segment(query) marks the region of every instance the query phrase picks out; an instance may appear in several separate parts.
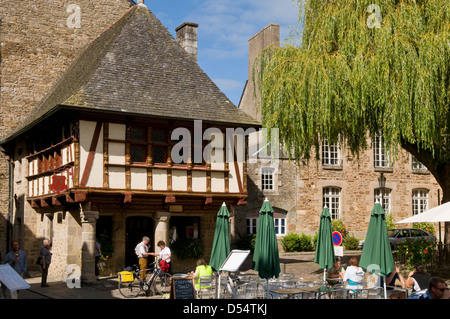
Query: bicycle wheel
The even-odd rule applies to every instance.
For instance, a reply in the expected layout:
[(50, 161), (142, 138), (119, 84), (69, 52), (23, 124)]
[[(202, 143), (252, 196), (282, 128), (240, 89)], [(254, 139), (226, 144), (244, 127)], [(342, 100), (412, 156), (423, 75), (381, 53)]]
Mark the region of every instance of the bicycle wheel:
[(120, 277), (119, 276), (119, 281), (118, 288), (120, 293), (126, 298), (134, 298), (138, 296), (138, 295), (141, 291), (143, 286), (143, 282), (138, 278), (134, 277), (133, 281), (123, 282), (122, 281)]
[(155, 290), (157, 294), (166, 294), (170, 293), (171, 286), (172, 280), (172, 275), (168, 273), (161, 272), (156, 276), (155, 285), (154, 283)]

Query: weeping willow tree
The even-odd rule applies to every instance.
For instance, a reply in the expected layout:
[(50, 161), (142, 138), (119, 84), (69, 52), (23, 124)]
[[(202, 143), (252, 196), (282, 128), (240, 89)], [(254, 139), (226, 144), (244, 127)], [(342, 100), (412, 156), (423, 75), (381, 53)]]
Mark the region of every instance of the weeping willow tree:
[[(300, 45), (286, 45), (280, 48), (271, 47), (265, 50), (258, 59), (254, 69), (254, 80), (260, 102), (263, 125), (268, 128), (279, 127), (280, 140), (295, 159), (309, 158), (313, 149), (318, 150), (322, 139), (345, 145), (356, 155), (367, 148), (367, 133), (373, 139), (376, 134), (382, 134), (385, 145), (394, 154), (399, 145), (411, 153), (430, 170), (443, 190), (443, 203), (450, 200), (450, 0), (299, 0), (300, 16), (302, 29)], [(447, 235), (450, 227), (447, 222)], [(450, 244), (450, 237), (445, 241)]]

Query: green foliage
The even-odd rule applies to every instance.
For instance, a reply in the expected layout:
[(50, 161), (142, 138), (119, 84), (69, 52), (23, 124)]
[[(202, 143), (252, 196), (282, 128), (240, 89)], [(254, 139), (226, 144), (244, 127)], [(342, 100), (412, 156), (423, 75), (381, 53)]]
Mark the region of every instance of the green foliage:
[(344, 248), (347, 250), (357, 250), (358, 248), (359, 243), (359, 239), (358, 239), (352, 235), (346, 237), (343, 243)]
[(108, 256), (108, 258), (111, 258), (113, 253), (113, 245), (110, 239), (108, 238), (101, 238), (97, 240), (99, 241), (101, 251), (103, 256)]
[(425, 223), (415, 223), (413, 224), (413, 228), (418, 228), (426, 231), (435, 236), (436, 232), (434, 225), (431, 223), (423, 222)]
[(395, 229), (396, 227), (395, 222), (393, 216), (393, 214), (391, 213), (389, 214), (387, 214), (385, 219), (386, 221), (387, 229)]
[(178, 239), (172, 243), (170, 247), (174, 254), (176, 256), (180, 259), (195, 258), (199, 258), (203, 256), (204, 252), (204, 247), (200, 239), (186, 238), (188, 239)]
[(235, 242), (237, 249), (244, 250), (249, 250), (253, 253), (255, 246), (256, 239), (256, 235), (252, 234), (247, 234), (243, 235), (239, 234), (238, 238)]
[(429, 264), (436, 255), (437, 257), (436, 244), (425, 240), (419, 240), (415, 241), (407, 240), (399, 243), (396, 250), (394, 251), (397, 255), (406, 257), (406, 265), (409, 269), (413, 269), (416, 264), (421, 263), (425, 265)]
[(311, 236), (304, 234), (303, 233), (300, 237), (300, 250), (303, 251), (313, 251), (312, 238)]
[(281, 239), (281, 243), (284, 251), (289, 252), (312, 251), (313, 249), (312, 237), (308, 235), (305, 234), (299, 235), (296, 233), (290, 233), (286, 235)]
[(348, 230), (347, 232), (346, 227), (344, 224), (341, 220), (332, 220), (332, 231), (338, 231), (342, 236), (344, 240), (347, 235), (348, 235)]
[(288, 234), (284, 236), (281, 240), (282, 247), (285, 252), (295, 252), (300, 251), (300, 236), (296, 233), (288, 233)]
[(299, 18), (303, 25), (299, 47), (285, 45), (280, 48), (272, 47), (265, 50), (254, 65), (253, 78), (260, 102), (263, 125), (268, 128), (279, 128), (280, 141), (295, 159), (309, 159), (314, 148), (318, 158), (320, 143), (324, 137), (331, 143), (340, 142), (356, 154), (367, 148), (367, 131), (372, 138), (382, 132), (384, 142), (393, 157), (398, 150), (396, 145), (401, 145), (409, 150), (431, 170), (439, 164), (450, 162), (450, 139), (445, 138), (450, 134), (449, 100), (450, 96), (450, 30), (450, 6), (442, 4), (441, 0), (403, 1), (381, 0), (376, 2), (381, 10), (380, 28), (369, 28), (368, 20), (374, 13), (367, 8), (374, 2), (370, 0), (339, 0), (333, 1), (313, 0), (299, 1), (300, 11)]

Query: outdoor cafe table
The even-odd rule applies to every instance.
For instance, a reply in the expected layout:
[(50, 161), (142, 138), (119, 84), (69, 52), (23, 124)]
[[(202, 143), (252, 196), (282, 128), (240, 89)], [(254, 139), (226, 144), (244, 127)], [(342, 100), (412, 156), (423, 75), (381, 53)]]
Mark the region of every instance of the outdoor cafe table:
[(354, 299), (359, 299), (363, 296), (367, 296), (363, 298), (367, 298), (368, 291), (372, 289), (374, 289), (374, 287), (365, 286), (361, 285), (346, 285), (345, 288), (347, 290), (349, 298)]
[(291, 288), (285, 288), (269, 289), (269, 292), (273, 294), (281, 295), (285, 295), (288, 299), (293, 299), (296, 295), (305, 293), (306, 292), (318, 292), (318, 290), (322, 287), (318, 286), (314, 287)]

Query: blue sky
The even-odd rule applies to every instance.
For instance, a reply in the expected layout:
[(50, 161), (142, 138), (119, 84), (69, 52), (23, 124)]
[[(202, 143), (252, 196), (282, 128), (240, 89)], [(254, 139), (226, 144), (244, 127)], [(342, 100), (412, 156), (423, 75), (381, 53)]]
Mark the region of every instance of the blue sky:
[(297, 1), (287, 0), (144, 0), (144, 4), (150, 9), (175, 38), (175, 28), (185, 22), (191, 22), (198, 23), (198, 62), (200, 66), (206, 73), (237, 107), (248, 76), (248, 40), (259, 31), (270, 23), (280, 23), (282, 41), (289, 36), (290, 31), (298, 25), (298, 8)]

